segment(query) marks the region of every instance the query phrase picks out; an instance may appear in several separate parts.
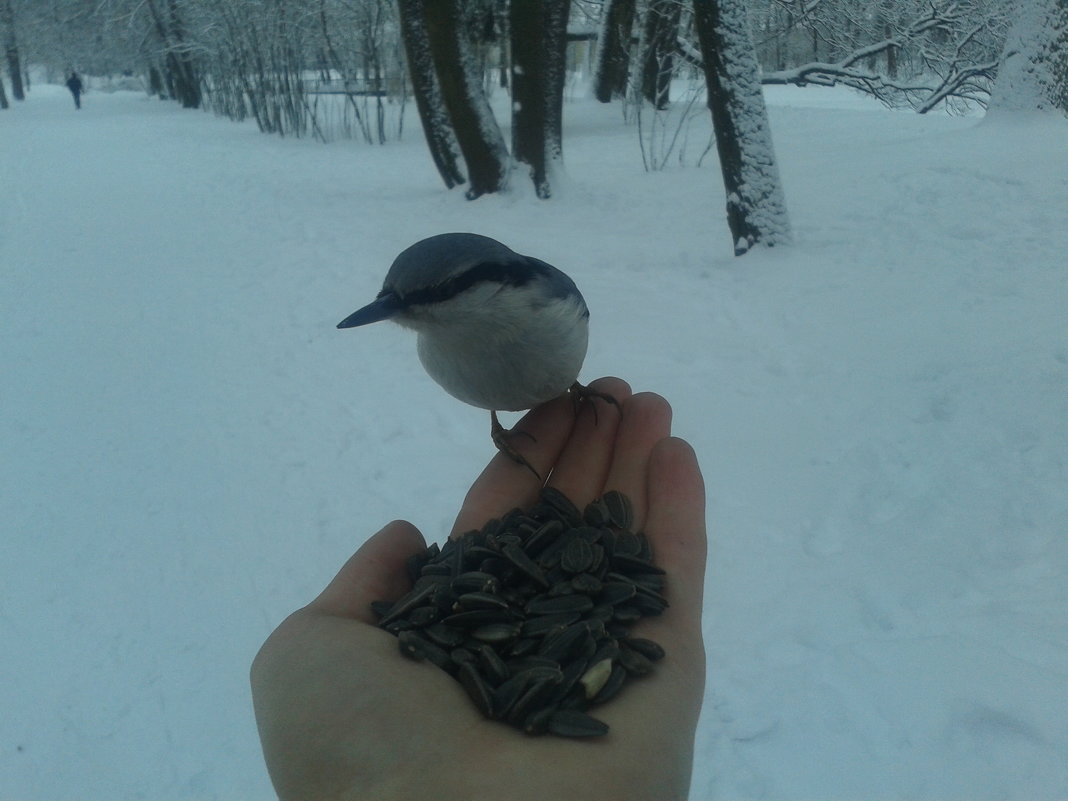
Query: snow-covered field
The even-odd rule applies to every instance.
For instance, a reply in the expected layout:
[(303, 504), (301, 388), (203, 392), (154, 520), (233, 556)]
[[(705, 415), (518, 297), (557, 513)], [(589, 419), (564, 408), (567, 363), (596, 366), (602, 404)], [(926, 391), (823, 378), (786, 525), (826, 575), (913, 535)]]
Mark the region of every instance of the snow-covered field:
[[(0, 114), (0, 799), (263, 799), (271, 796), (253, 723), (246, 673), (254, 652), (280, 618), (312, 597), (363, 539), (393, 517), (409, 517), (431, 538), (442, 538), (469, 483), (492, 453), (486, 414), (450, 399), (420, 369), (410, 334), (392, 325), (337, 332), (334, 323), (373, 297), (394, 255), (420, 237), (448, 230), (477, 230), (567, 270), (583, 290), (594, 316), (585, 379), (611, 373), (670, 398), (677, 432), (695, 445), (708, 481), (710, 544), (706, 621), (710, 669), (692, 790), (693, 799), (1068, 799), (1068, 124), (1064, 120), (954, 118), (889, 112), (847, 93), (800, 89), (770, 92), (771, 119), (797, 244), (732, 258), (716, 164), (643, 173), (634, 128), (621, 125), (619, 109), (576, 98), (566, 106), (566, 182), (552, 202), (536, 201), (522, 181), (510, 195), (469, 202), (440, 188), (412, 114), (405, 142), (382, 147), (283, 140), (131, 93), (89, 94), (76, 114), (66, 90), (36, 85), (30, 99)], [(705, 147), (708, 125), (702, 115), (689, 133), (688, 162)]]

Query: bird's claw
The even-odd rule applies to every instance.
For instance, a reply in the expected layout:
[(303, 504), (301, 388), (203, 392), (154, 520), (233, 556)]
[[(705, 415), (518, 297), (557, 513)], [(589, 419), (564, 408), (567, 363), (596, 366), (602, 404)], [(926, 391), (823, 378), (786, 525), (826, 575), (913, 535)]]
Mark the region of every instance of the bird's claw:
[(496, 411), (491, 411), (491, 437), (496, 447), (503, 453), (515, 462), (528, 468), (540, 481), (541, 477), (537, 470), (531, 465), (529, 461), (518, 452), (510, 442), (510, 438), (515, 435), (524, 435), (535, 441), (534, 437), (528, 432), (520, 430), (512, 431), (504, 428), (497, 418)]
[[(621, 411), (621, 406), (618, 400), (610, 394), (593, 389), (576, 381), (569, 389), (575, 407), (576, 415), (578, 410), (578, 404), (586, 398), (599, 399), (611, 404)], [(597, 410), (595, 405), (590, 405), (594, 415), (595, 423), (597, 422)]]

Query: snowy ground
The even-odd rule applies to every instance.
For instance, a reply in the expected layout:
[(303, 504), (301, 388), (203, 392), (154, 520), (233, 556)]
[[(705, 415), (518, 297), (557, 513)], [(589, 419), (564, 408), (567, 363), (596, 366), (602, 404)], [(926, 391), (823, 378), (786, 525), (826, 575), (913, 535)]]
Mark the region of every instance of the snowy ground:
[[(394, 254), (420, 237), (445, 230), (477, 230), (566, 269), (583, 289), (594, 316), (586, 379), (614, 373), (673, 401), (677, 433), (694, 442), (709, 483), (708, 686), (692, 791), (693, 799), (1068, 799), (1068, 137), (1061, 120), (986, 121), (888, 112), (847, 94), (806, 89), (771, 93), (771, 118), (797, 245), (732, 258), (715, 164), (643, 174), (634, 129), (621, 126), (619, 110), (578, 99), (567, 106), (567, 182), (557, 200), (537, 202), (526, 189), (472, 203), (441, 190), (411, 116), (407, 142), (383, 148), (286, 140), (130, 93), (89, 94), (76, 114), (65, 91), (36, 85), (31, 98), (0, 115), (0, 799), (247, 799), (271, 797), (251, 714), (246, 669), (261, 641), (284, 615), (313, 596), (362, 540), (390, 518), (404, 515), (440, 539), (470, 481), (491, 454), (485, 414), (451, 400), (421, 372), (409, 334), (387, 325), (340, 333), (333, 324), (373, 296)], [(690, 133), (689, 162), (705, 145), (704, 116)]]

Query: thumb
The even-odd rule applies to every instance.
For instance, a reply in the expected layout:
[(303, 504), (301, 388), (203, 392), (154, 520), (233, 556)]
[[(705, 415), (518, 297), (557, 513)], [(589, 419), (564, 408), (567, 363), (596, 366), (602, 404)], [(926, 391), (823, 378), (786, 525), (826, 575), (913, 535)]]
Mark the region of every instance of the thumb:
[(389, 600), (397, 598), (410, 589), (410, 581), (404, 565), (408, 557), (426, 547), (425, 540), (417, 528), (407, 521), (397, 520), (388, 524), (365, 542), (345, 564), (325, 589), (307, 608), (325, 614), (354, 619), (369, 623), (376, 622), (369, 606), (372, 601), (382, 599)]

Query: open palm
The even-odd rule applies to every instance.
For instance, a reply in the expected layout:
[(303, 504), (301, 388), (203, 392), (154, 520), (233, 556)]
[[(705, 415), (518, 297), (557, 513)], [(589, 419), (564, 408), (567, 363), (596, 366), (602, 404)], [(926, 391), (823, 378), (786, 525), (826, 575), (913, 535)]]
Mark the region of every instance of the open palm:
[[(622, 415), (601, 402), (583, 402), (576, 412), (569, 398), (559, 398), (528, 413), (516, 427), (532, 436), (514, 438), (513, 445), (552, 484), (580, 507), (612, 488), (632, 498), (637, 530), (644, 530), (669, 581), (665, 593), (672, 605), (662, 617), (640, 620), (632, 632), (659, 641), (668, 652), (653, 674), (632, 683), (621, 695), (595, 712), (612, 728), (606, 737), (586, 741), (531, 736), (481, 717), (457, 681), (436, 667), (399, 658), (395, 637), (375, 627), (370, 601), (397, 598), (410, 588), (404, 564), (408, 556), (426, 547), (421, 534), (409, 523), (395, 520), (376, 534), (353, 556), (315, 602), (289, 616), (268, 639), (252, 666), (252, 684), (257, 720), (270, 775), (282, 799), (615, 799), (686, 798), (690, 778), (694, 733), (703, 692), (704, 658), (700, 622), (705, 553), (703, 485), (695, 456), (687, 443), (670, 437), (671, 410), (665, 400), (651, 393), (635, 394), (619, 379), (600, 379), (591, 386), (621, 400)], [(498, 453), (470, 489), (455, 523), (454, 535), (536, 500), (542, 483), (529, 470)]]

